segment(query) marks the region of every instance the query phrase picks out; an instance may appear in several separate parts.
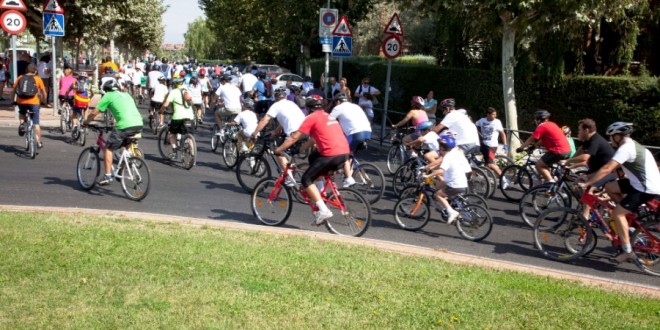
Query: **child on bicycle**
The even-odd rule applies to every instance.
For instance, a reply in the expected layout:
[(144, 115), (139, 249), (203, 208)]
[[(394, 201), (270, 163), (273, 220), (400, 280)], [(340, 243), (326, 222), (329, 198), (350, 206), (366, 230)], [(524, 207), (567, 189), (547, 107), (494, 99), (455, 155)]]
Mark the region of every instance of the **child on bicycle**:
[(84, 119), (86, 115), (87, 108), (88, 108), (91, 97), (90, 85), (88, 81), (88, 77), (86, 72), (80, 72), (77, 78), (69, 88), (66, 95), (70, 95), (71, 90), (73, 93), (72, 108), (76, 114), (72, 119), (73, 124), (74, 128), (78, 126), (78, 118)]
[(425, 161), (432, 162), (439, 158), (439, 143), (438, 143), (440, 136), (432, 130), (434, 126), (433, 122), (429, 121), (425, 121), (420, 124), (416, 127), (418, 137), (414, 140), (407, 142), (406, 143), (404, 138), (404, 144), (408, 147), (415, 149), (425, 149), (429, 151), (424, 154)]
[(456, 147), (456, 139), (450, 134), (442, 134), (438, 140), (440, 152), (442, 156), (442, 161), (438, 169), (425, 177), (434, 176), (440, 180), (436, 186), (437, 190), (434, 196), (447, 211), (448, 218), (447, 223), (452, 224), (460, 214), (449, 205), (448, 199), (467, 192), (468, 184), (468, 175), (472, 170), (462, 151)]
[(250, 137), (257, 127), (258, 123), (257, 115), (253, 112), (254, 106), (254, 101), (251, 99), (244, 99), (242, 103), (243, 107), (242, 112), (237, 115), (229, 125), (239, 125), (242, 129), (238, 136), (238, 143), (240, 152), (244, 153), (248, 151), (246, 141), (250, 139)]

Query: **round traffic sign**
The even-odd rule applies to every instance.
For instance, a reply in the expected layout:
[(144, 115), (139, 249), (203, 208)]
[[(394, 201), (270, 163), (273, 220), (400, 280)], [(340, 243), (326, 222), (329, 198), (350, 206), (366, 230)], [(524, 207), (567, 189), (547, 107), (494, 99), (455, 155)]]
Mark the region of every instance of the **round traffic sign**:
[(15, 35), (19, 34), (25, 30), (26, 26), (26, 20), (23, 14), (15, 10), (8, 10), (3, 13), (0, 17), (0, 24), (3, 30), (9, 34), (13, 34)]
[(389, 59), (393, 59), (401, 55), (402, 49), (402, 45), (400, 39), (394, 35), (390, 35), (384, 40), (382, 44), (382, 50), (385, 56)]
[(323, 24), (329, 27), (333, 27), (335, 25), (336, 21), (336, 15), (332, 12), (325, 12), (322, 17)]

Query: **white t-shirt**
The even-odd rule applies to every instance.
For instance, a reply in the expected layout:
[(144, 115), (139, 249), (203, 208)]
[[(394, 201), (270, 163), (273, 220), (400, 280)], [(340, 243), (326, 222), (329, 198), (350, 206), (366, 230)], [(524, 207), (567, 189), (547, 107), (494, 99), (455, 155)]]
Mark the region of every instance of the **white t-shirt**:
[(245, 134), (245, 136), (250, 136), (256, 129), (258, 125), (258, 120), (256, 114), (252, 111), (248, 110), (244, 110), (235, 117), (233, 121), (241, 125)]
[(361, 107), (350, 102), (343, 102), (335, 107), (330, 114), (330, 118), (338, 120), (343, 131), (346, 136), (361, 132), (371, 132), (371, 126), (367, 117)]
[(148, 73), (148, 86), (150, 89), (154, 89), (154, 88), (161, 83), (158, 82), (158, 78), (164, 76), (162, 72), (155, 70), (153, 70)]
[(132, 80), (133, 84), (136, 85), (140, 85), (141, 83), (141, 79), (144, 75), (142, 71), (137, 70), (133, 73)]
[(446, 154), (444, 156), (440, 167), (445, 171), (443, 177), (444, 180), (448, 187), (459, 189), (460, 188), (468, 188), (468, 182), (466, 174), (472, 171), (470, 166), (462, 151), (458, 148), (454, 148)]
[(140, 62), (136, 63), (135, 67), (140, 69), (143, 73), (144, 72), (146, 64), (143, 62)]
[(496, 118), (489, 122), (487, 118), (481, 118), (474, 124), (481, 129), (484, 144), (489, 147), (498, 147), (498, 142), (499, 132), (503, 132), (504, 129), (500, 120)]
[(162, 103), (164, 102), (165, 98), (169, 92), (167, 87), (163, 84), (158, 84), (154, 90), (154, 94), (151, 100), (155, 102)]
[(660, 195), (660, 172), (651, 152), (640, 144), (627, 137), (626, 140), (616, 151), (612, 159), (622, 165), (621, 167), (628, 178), (633, 188), (638, 191), (650, 194)]
[(224, 104), (225, 108), (235, 111), (239, 111), (242, 109), (241, 102), (241, 97), (242, 93), (238, 87), (230, 83), (226, 83), (218, 87), (216, 91), (216, 95), (222, 99)]
[[(365, 93), (374, 94), (381, 91), (376, 88), (370, 85), (371, 86), (365, 86), (361, 84), (356, 88), (355, 95), (361, 95)], [(363, 100), (368, 100), (361, 96), (360, 96), (358, 101), (359, 103)]]
[(426, 149), (437, 152), (439, 151), (439, 141), (438, 143), (439, 135), (433, 131), (429, 131), (426, 135), (423, 136), (424, 141), (423, 143)]
[(195, 104), (202, 104), (203, 102), (202, 94), (202, 90), (201, 86), (199, 84), (195, 85), (189, 85), (187, 88), (189, 91), (192, 97), (192, 103)]
[(248, 73), (242, 76), (242, 87), (243, 93), (252, 91), (254, 86), (258, 80), (256, 76), (250, 73)]
[(276, 118), (286, 134), (289, 135), (298, 130), (305, 118), (305, 116), (297, 105), (291, 101), (283, 99), (272, 104), (266, 115), (272, 118)]
[(456, 145), (473, 144), (480, 145), (478, 133), (477, 129), (474, 123), (472, 123), (468, 116), (456, 110), (453, 110), (448, 113), (441, 122), (441, 124), (450, 130), (456, 133)]
[(208, 92), (209, 90), (209, 86), (208, 88), (209, 83), (209, 79), (206, 77), (202, 78), (198, 78), (198, 82), (201, 88), (202, 93), (203, 92)]

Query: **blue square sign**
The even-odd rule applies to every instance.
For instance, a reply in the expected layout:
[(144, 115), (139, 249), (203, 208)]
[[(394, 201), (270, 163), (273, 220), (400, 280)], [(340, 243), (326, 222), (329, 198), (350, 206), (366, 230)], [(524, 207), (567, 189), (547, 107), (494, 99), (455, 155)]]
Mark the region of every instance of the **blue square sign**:
[(352, 56), (352, 37), (344, 36), (334, 36), (332, 44), (332, 57), (348, 57)]
[(45, 36), (55, 36), (60, 37), (64, 36), (65, 32), (64, 27), (64, 14), (48, 13), (43, 13), (43, 32)]

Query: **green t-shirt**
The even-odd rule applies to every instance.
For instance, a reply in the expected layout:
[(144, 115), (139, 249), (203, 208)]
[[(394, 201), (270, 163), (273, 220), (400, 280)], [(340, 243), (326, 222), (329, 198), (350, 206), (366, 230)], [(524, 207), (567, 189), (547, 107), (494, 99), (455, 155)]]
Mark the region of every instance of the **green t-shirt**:
[(99, 111), (104, 112), (109, 108), (116, 121), (115, 128), (120, 130), (132, 127), (143, 126), (143, 120), (132, 97), (127, 93), (116, 91), (112, 91), (105, 94), (98, 103), (97, 108)]
[(166, 102), (173, 106), (173, 111), (172, 120), (181, 120), (186, 119), (193, 120), (194, 118), (193, 107), (191, 106), (186, 108), (183, 102), (182, 93), (181, 89), (185, 89), (185, 87), (181, 87), (176, 89), (172, 89), (169, 93), (167, 97)]
[(571, 158), (575, 155), (576, 151), (575, 143), (574, 142), (573, 138), (569, 137), (567, 137), (571, 150), (571, 152), (569, 156), (569, 158)]

